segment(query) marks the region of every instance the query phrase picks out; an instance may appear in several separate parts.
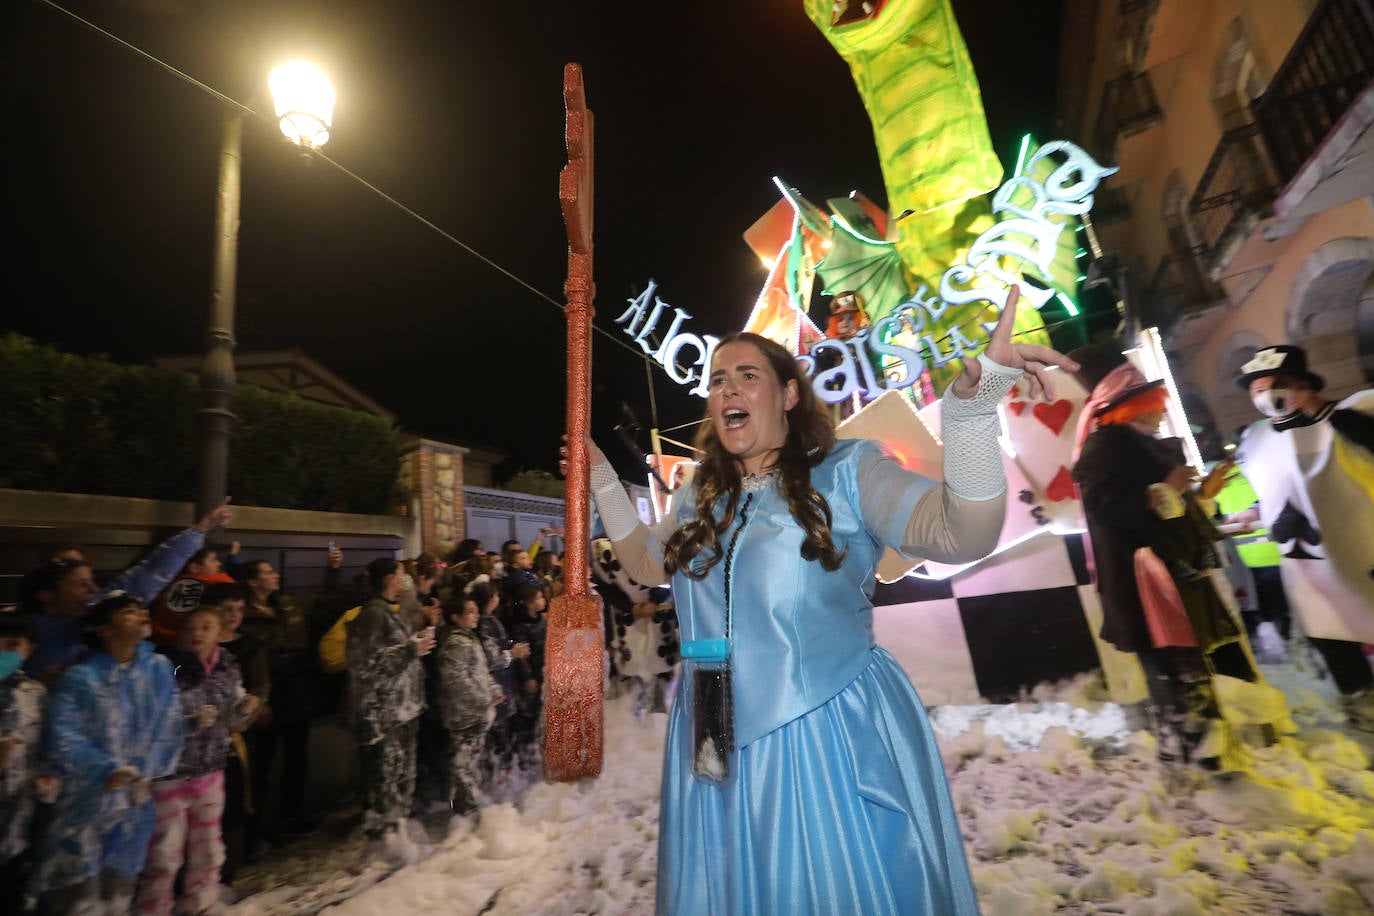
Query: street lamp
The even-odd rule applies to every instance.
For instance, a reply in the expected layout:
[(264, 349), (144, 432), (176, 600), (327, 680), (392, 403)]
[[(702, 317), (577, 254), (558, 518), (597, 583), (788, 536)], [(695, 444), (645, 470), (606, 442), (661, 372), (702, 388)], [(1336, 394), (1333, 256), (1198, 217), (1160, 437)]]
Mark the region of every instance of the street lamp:
[(269, 77), (269, 86), (273, 96), (275, 109), (283, 135), (289, 140), (306, 149), (319, 148), (327, 142), (336, 98), (334, 90), (326, 75), (313, 65), (300, 61), (291, 61), (276, 68)]
[[(206, 350), (201, 369), (202, 406), (199, 414), (201, 441), (197, 506), (200, 515), (221, 503), (226, 495), (229, 442), (235, 420), (231, 405), (236, 376), (233, 360), (238, 233), (240, 218), (243, 109), (237, 108), (225, 114), (219, 164), (215, 242)], [(298, 61), (282, 65), (273, 72), (269, 81), (282, 134), (305, 150), (319, 149), (329, 138), (335, 94), (325, 74), (312, 66)]]

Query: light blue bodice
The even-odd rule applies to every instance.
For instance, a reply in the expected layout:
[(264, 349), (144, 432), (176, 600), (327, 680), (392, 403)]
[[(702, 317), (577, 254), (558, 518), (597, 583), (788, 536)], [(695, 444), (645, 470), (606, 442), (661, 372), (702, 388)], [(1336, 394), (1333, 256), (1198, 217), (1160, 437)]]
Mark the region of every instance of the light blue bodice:
[[(845, 554), (841, 568), (829, 573), (816, 561), (806, 561), (799, 552), (804, 537), (777, 485), (755, 492), (737, 547), (731, 579), (731, 633), (736, 743), (741, 747), (830, 700), (867, 666), (874, 643), (872, 601), (875, 571), (885, 542), (895, 546), (920, 496), (935, 482), (901, 470), (891, 461), (884, 464), (910, 481), (899, 497), (883, 509), (882, 518), (862, 517), (857, 476), (861, 457), (879, 446), (866, 440), (841, 440), (812, 474), (813, 487), (827, 500), (832, 516), (832, 539)], [(724, 635), (725, 585), (723, 559), (700, 580), (677, 573), (673, 578), (673, 590), (683, 641), (717, 639)], [(690, 519), (695, 501), (691, 494), (679, 501), (678, 523)], [(732, 531), (721, 536), (722, 547), (729, 544)]]

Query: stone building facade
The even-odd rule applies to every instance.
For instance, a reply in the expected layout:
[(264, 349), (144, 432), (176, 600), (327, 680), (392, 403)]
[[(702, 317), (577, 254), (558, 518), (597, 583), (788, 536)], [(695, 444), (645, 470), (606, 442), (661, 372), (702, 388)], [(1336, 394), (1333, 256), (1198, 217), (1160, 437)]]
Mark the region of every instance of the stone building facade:
[[(403, 438), (398, 481), (408, 500), (399, 511), (416, 519), (421, 549), (444, 558), (461, 540), (471, 537), (481, 540), (485, 549), (494, 550), (511, 537), (526, 545), (540, 539), (545, 548), (562, 552), (562, 537), (539, 535), (546, 528), (561, 529), (564, 517), (564, 500), (474, 485), (473, 479), (488, 483), (492, 477), (489, 456), (501, 456), (500, 452), (480, 450), (424, 438)], [(470, 467), (469, 460), (475, 452), (478, 460)]]
[(1065, 0), (1058, 103), (1065, 135), (1121, 170), (1106, 183), (1092, 218), (1102, 248), (1119, 259), (1128, 321), (1162, 329), (1183, 396), (1197, 423), (1211, 421), (1224, 439), (1258, 416), (1234, 380), (1238, 369), (1261, 345), (1301, 344), (1328, 383), (1327, 396), (1338, 399), (1374, 380), (1374, 31), (1374, 0)]
[(409, 495), (409, 504), (403, 509), (418, 520), (422, 549), (443, 556), (449, 553), (465, 535), (464, 508), (464, 457), (468, 451), (465, 447), (417, 437), (403, 439), (399, 479), (402, 490)]

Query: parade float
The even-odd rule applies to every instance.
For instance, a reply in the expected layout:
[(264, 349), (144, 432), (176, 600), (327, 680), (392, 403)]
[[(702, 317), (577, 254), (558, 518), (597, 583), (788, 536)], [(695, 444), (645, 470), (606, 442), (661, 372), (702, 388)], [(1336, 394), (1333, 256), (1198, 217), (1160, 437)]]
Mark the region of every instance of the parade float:
[[(775, 340), (795, 354), (819, 397), (835, 414), (839, 436), (877, 439), (904, 466), (938, 480), (943, 478), (938, 394), (959, 371), (964, 358), (981, 351), (1014, 286), (1021, 294), (1013, 332), (1019, 341), (1049, 344), (1049, 327), (1077, 318), (1080, 285), (1101, 255), (1089, 218), (1097, 187), (1115, 171), (1069, 141), (1023, 139), (1008, 178), (992, 148), (976, 78), (947, 0), (805, 0), (806, 13), (848, 64), (870, 118), (884, 178), (886, 210), (858, 191), (817, 204), (778, 178), (779, 201), (743, 234), (769, 274), (741, 328)], [(1146, 694), (1138, 662), (1098, 639), (1102, 612), (1091, 578), (1081, 509), (1070, 473), (1075, 435), (1088, 391), (1061, 372), (1050, 400), (1031, 400), (1023, 381), (1000, 406), (1000, 447), (1008, 483), (1008, 514), (998, 547), (979, 562), (953, 567), (887, 552), (879, 567), (874, 599), (874, 635), (904, 667), (928, 705), (1017, 700), (1039, 685), (1101, 668), (1113, 699), (1132, 703)], [(587, 537), (587, 455), (582, 441), (588, 418), (591, 302), (591, 119), (575, 64), (565, 78), (569, 162), (559, 183), (568, 232), (568, 565), (584, 566)], [(601, 772), (603, 659), (598, 598), (581, 588), (556, 600), (550, 610), (545, 748), (545, 775), (566, 782)], [(672, 382), (705, 399), (712, 353), (720, 337), (699, 327), (691, 314), (651, 281), (613, 321)], [(660, 434), (656, 417), (651, 430), (650, 497), (639, 503), (646, 522), (656, 522), (691, 471), (691, 446)], [(1182, 439), (1190, 465), (1202, 466), (1157, 332), (1144, 328), (1125, 354), (1149, 380), (1164, 379), (1172, 395), (1165, 433)], [(686, 455), (667, 455), (663, 443), (681, 446)], [(662, 656), (676, 649), (665, 643), (654, 648)]]
[[(820, 396), (835, 412), (840, 436), (880, 440), (905, 467), (942, 478), (938, 393), (959, 370), (962, 357), (981, 351), (1012, 286), (1021, 288), (1016, 334), (1020, 341), (1050, 343), (1047, 327), (1077, 318), (1080, 285), (1098, 251), (1089, 221), (1095, 189), (1115, 171), (1070, 142), (1023, 140), (1006, 180), (990, 141), (977, 83), (948, 3), (908, 0), (853, 4), (806, 0), (807, 14), (847, 62), (872, 122), (885, 182), (886, 211), (859, 191), (817, 205), (778, 177), (779, 202), (743, 234), (769, 274), (741, 329), (765, 335), (794, 351)], [(1090, 576), (1081, 511), (1069, 469), (1085, 391), (1079, 380), (1059, 373), (1052, 400), (1031, 401), (1020, 386), (1001, 407), (1002, 449), (1009, 487), (1008, 515), (998, 549), (980, 562), (954, 567), (887, 554), (880, 568), (875, 613), (876, 637), (899, 659), (930, 704), (1014, 698), (1036, 685), (1102, 667), (1115, 698), (1134, 701), (1144, 694), (1137, 665), (1097, 638), (1101, 612)], [(670, 294), (652, 282), (613, 320), (673, 382), (703, 397), (715, 336), (698, 328), (689, 310), (669, 302)], [(1148, 328), (1126, 354), (1149, 379), (1165, 378), (1173, 395), (1168, 434), (1184, 438), (1191, 463), (1202, 466), (1157, 334)], [(690, 456), (663, 454), (664, 437), (654, 430), (650, 510), (661, 515), (670, 494), (690, 472)]]

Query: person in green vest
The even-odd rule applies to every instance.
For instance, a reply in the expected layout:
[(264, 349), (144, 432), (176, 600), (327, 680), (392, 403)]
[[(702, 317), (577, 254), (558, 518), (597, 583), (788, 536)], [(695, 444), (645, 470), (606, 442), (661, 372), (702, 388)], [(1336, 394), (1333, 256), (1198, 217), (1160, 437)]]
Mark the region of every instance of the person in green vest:
[[(1220, 524), (1219, 529), (1231, 535), (1229, 542), (1249, 572), (1254, 588), (1253, 602), (1255, 611), (1242, 611), (1250, 638), (1262, 661), (1266, 660), (1263, 639), (1257, 631), (1261, 623), (1269, 622), (1286, 644), (1291, 634), (1291, 613), (1284, 591), (1280, 570), (1281, 550), (1258, 521), (1254, 523)], [(1215, 497), (1218, 512), (1224, 518), (1244, 512), (1257, 503), (1258, 499), (1250, 483), (1238, 468), (1228, 475), (1222, 489)]]

